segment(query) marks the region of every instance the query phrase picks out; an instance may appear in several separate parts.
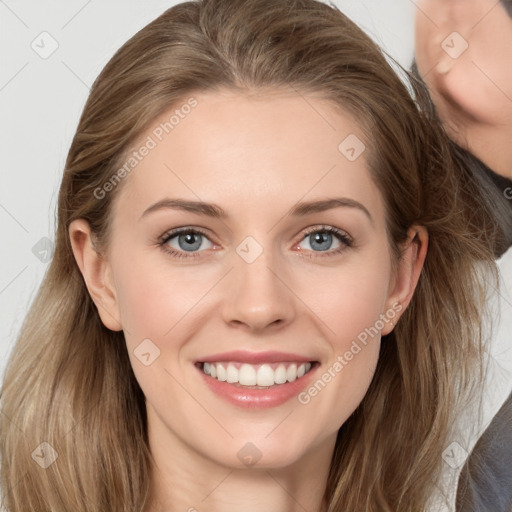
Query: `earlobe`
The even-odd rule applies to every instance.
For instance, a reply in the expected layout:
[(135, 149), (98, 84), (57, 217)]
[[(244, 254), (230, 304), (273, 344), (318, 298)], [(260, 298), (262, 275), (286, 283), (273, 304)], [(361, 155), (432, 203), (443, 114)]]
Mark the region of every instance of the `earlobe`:
[(384, 335), (389, 334), (397, 323), (399, 317), (408, 306), (412, 298), (418, 282), (426, 257), (428, 246), (428, 233), (425, 227), (413, 225), (408, 231), (408, 235), (407, 240), (404, 244), (401, 257), (398, 263), (395, 277), (386, 304), (387, 310), (392, 309), (401, 313), (393, 321), (393, 325), (387, 324), (380, 334)]
[(109, 329), (115, 331), (120, 331), (122, 328), (115, 288), (112, 281), (110, 263), (94, 248), (89, 224), (83, 219), (77, 219), (70, 224), (69, 229), (69, 235), (74, 257), (81, 272), (90, 295), (96, 306), (103, 324)]

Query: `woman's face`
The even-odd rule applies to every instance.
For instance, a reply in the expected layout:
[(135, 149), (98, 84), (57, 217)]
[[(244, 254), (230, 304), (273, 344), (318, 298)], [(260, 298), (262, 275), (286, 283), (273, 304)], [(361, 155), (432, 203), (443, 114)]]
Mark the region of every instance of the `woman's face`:
[[(106, 282), (113, 294), (99, 310), (106, 325), (122, 325), (133, 370), (146, 397), (149, 435), (153, 453), (187, 453), (231, 467), (257, 464), (261, 467), (284, 467), (322, 449), (332, 450), (338, 429), (361, 402), (373, 377), (378, 357), (381, 334), (390, 333), (415, 284), (414, 272), (405, 263), (394, 273), (386, 232), (384, 199), (369, 174), (361, 130), (351, 116), (339, 113), (326, 101), (293, 93), (248, 95), (226, 91), (193, 94), (192, 108), (176, 106), (157, 119), (133, 147), (139, 156), (115, 201)], [(215, 368), (216, 377), (205, 373), (204, 362)]]
[(512, 153), (510, 149), (510, 139), (512, 135), (512, 19), (501, 2), (494, 0), (422, 0), (417, 2), (415, 55), (420, 74), (428, 85), (439, 113), (451, 137), (462, 146), (467, 148), (498, 173), (512, 177)]

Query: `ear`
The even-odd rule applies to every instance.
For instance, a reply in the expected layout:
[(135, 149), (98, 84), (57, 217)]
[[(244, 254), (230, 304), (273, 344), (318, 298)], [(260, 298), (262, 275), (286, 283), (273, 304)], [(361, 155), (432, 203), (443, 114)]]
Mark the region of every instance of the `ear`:
[[(391, 279), (389, 294), (386, 303), (386, 311), (393, 309), (397, 314), (393, 320), (393, 324), (396, 324), (401, 314), (408, 306), (413, 296), (415, 290), (423, 267), (427, 252), (428, 244), (428, 231), (422, 226), (413, 225), (408, 231), (407, 238), (402, 247), (402, 254), (397, 264), (396, 270), (392, 280)], [(393, 329), (393, 325), (386, 323), (381, 333), (383, 336), (389, 334)]]
[(107, 260), (94, 248), (89, 223), (83, 219), (78, 219), (71, 222), (69, 229), (69, 235), (74, 256), (78, 266), (82, 274), (90, 295), (96, 306), (101, 319), (105, 327), (113, 331), (118, 331), (122, 330), (122, 326), (118, 307), (118, 303), (113, 282), (111, 268)]

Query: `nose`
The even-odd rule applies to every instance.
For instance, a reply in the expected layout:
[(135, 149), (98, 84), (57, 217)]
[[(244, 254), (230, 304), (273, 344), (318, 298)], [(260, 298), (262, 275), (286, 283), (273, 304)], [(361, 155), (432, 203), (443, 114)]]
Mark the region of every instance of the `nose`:
[(237, 254), (234, 260), (234, 268), (229, 274), (229, 282), (225, 282), (226, 290), (226, 297), (223, 303), (223, 320), (232, 327), (241, 328), (254, 333), (261, 333), (265, 331), (279, 329), (291, 323), (296, 315), (296, 297), (293, 292), (293, 286), (290, 282), (289, 272), (273, 258), (270, 250), (264, 250), (254, 261), (250, 262)]

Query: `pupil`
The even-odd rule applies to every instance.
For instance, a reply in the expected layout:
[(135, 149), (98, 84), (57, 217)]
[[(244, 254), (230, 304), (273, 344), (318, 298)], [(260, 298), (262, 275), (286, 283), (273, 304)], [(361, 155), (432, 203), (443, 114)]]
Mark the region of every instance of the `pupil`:
[[(314, 239), (312, 244), (310, 245), (314, 248), (315, 243), (316, 244), (321, 244), (327, 242), (331, 242), (333, 236), (329, 233), (324, 232), (322, 233), (317, 233), (313, 235)], [(326, 245), (328, 246), (318, 247), (316, 248), (321, 251), (329, 249), (330, 243)]]
[[(179, 244), (181, 248), (187, 251), (193, 250), (199, 248), (201, 244), (201, 241), (193, 240), (199, 238), (199, 235), (195, 233), (187, 233), (189, 234), (181, 235), (179, 237)], [(186, 242), (184, 247), (181, 242), (185, 240)]]

